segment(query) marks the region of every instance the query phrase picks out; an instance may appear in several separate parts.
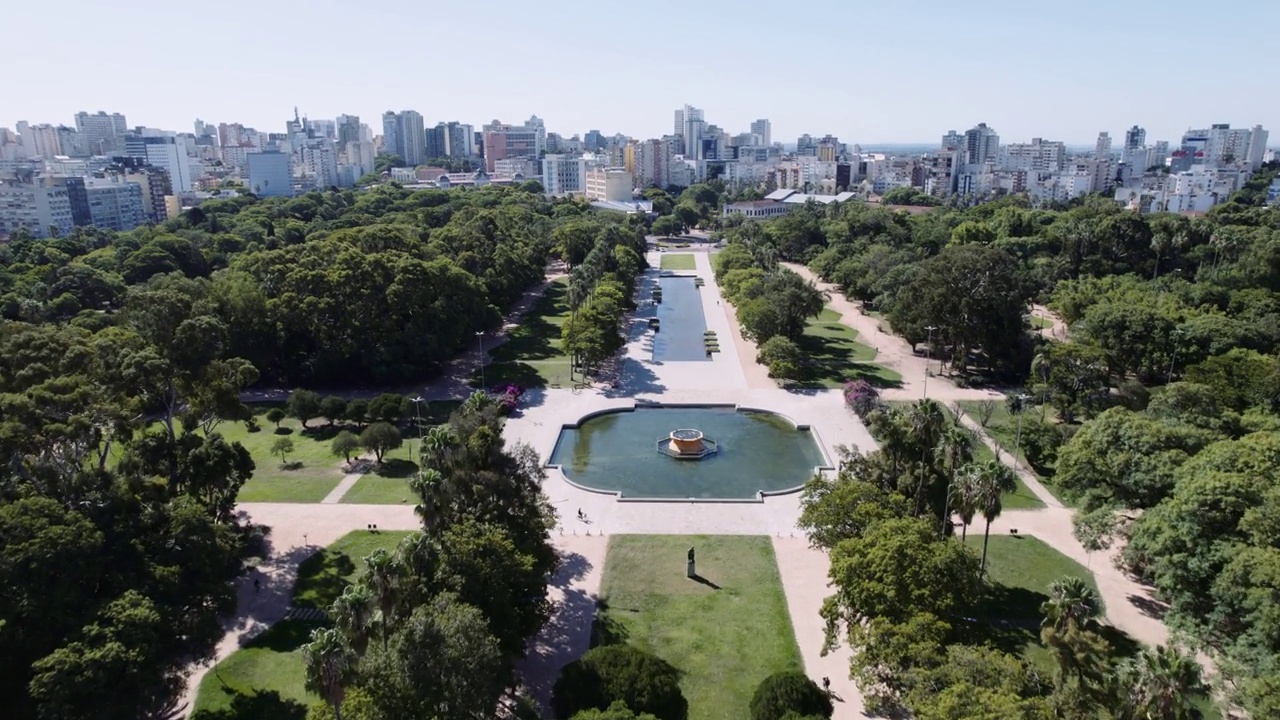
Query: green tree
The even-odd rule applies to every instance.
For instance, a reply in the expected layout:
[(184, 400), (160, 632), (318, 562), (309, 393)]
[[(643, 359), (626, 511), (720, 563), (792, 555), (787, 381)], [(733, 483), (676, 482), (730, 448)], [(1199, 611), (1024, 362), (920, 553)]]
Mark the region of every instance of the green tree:
[(816, 476), (805, 485), (801, 501), (802, 512), (798, 525), (805, 530), (811, 544), (829, 551), (843, 540), (860, 537), (869, 527), (892, 518), (905, 517), (909, 512), (906, 500), (856, 476), (843, 461), (837, 478), (830, 478), (820, 475)]
[(616, 701), (604, 710), (593, 708), (578, 712), (572, 716), (571, 720), (659, 720), (656, 716), (649, 713), (636, 714), (629, 709), (623, 701)]
[(1069, 624), (1086, 630), (1093, 629), (1100, 614), (1100, 604), (1095, 593), (1083, 579), (1075, 576), (1067, 576), (1050, 584), (1049, 599), (1044, 602), (1040, 609), (1043, 616), (1042, 627), (1050, 627), (1059, 632), (1064, 631)]
[(334, 438), (331, 444), (331, 453), (336, 456), (342, 456), (347, 463), (351, 463), (351, 455), (362, 447), (360, 439), (353, 433), (347, 430), (342, 430)]
[(1201, 716), (1194, 701), (1207, 697), (1207, 689), (1201, 678), (1200, 666), (1192, 655), (1185, 654), (1175, 647), (1158, 646), (1154, 649), (1145, 648), (1136, 656), (1122, 662), (1117, 669), (1121, 687), (1125, 688), (1121, 716), (1134, 719), (1190, 720)]
[(1118, 519), (1113, 509), (1104, 507), (1088, 513), (1076, 513), (1073, 517), (1073, 535), (1089, 555), (1090, 563), (1093, 552), (1109, 550), (1118, 532)]
[(832, 703), (826, 692), (821, 689), (804, 673), (797, 671), (788, 671), (773, 674), (767, 677), (757, 686), (750, 703), (751, 720), (781, 720), (790, 713), (807, 717), (830, 718), (834, 711)]
[(654, 235), (661, 237), (670, 237), (679, 236), (683, 231), (683, 224), (680, 219), (673, 215), (667, 214), (659, 217), (654, 221), (651, 230)]
[(344, 416), (346, 420), (355, 424), (359, 430), (368, 421), (369, 415), (369, 410), (368, 401), (358, 398), (350, 401), (347, 406)]
[(999, 461), (991, 460), (979, 465), (977, 470), (975, 503), (978, 513), (982, 515), (985, 521), (983, 549), (980, 572), (984, 574), (988, 548), (990, 526), (992, 521), (1002, 513), (1002, 494), (1015, 491), (1017, 487), (1014, 471)]
[(408, 398), (395, 393), (383, 393), (370, 401), (367, 407), (366, 416), (385, 423), (397, 423), (407, 412), (410, 404)]
[(287, 463), (287, 454), (294, 452), (294, 445), (292, 439), (288, 437), (277, 437), (274, 441), (271, 447), (271, 454), (280, 456), (282, 465)]
[(639, 713), (650, 713), (661, 720), (687, 720), (688, 704), (679, 687), (679, 671), (664, 660), (628, 645), (607, 645), (593, 649), (564, 667), (553, 688), (551, 703), (556, 718), (569, 718), (583, 710), (607, 708), (619, 701)]
[(343, 700), (344, 688), (349, 679), (354, 661), (354, 656), (341, 634), (334, 628), (320, 628), (313, 631), (311, 641), (302, 647), (305, 670), (305, 686), (308, 691), (316, 693), (333, 708), (336, 720), (341, 720), (341, 707)]
[(328, 396), (321, 402), (320, 413), (328, 422), (330, 426), (345, 418), (347, 403), (345, 399), (337, 396)]
[(299, 420), (304, 429), (310, 419), (320, 416), (322, 409), (322, 401), (317, 392), (303, 389), (295, 389), (290, 395), (285, 406), (287, 413), (291, 416)]
[(367, 450), (374, 453), (376, 463), (382, 463), (386, 452), (400, 447), (403, 443), (401, 433), (395, 426), (385, 422), (375, 422), (367, 427), (360, 433), (359, 440), (361, 446)]
[(272, 407), (266, 414), (266, 419), (274, 425), (278, 429), (281, 422), (287, 418), (288, 416), (283, 408), (277, 407)]
[(771, 377), (786, 380), (792, 380), (799, 379), (804, 361), (804, 357), (799, 347), (791, 340), (778, 334), (760, 345), (757, 362), (766, 365)]

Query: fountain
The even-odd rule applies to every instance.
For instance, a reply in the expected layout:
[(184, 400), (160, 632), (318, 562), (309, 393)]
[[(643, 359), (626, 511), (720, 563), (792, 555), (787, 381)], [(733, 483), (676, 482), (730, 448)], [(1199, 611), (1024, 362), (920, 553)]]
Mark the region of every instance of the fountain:
[(668, 437), (657, 440), (657, 447), (658, 451), (672, 458), (686, 460), (700, 460), (718, 452), (718, 446), (715, 441), (705, 437), (701, 430), (694, 429), (678, 429), (670, 432)]

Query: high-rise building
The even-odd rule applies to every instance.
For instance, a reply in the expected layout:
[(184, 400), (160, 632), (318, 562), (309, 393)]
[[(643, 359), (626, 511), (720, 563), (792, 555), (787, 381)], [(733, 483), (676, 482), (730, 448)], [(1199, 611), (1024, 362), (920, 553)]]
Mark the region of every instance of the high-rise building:
[(1263, 163), (1266, 153), (1266, 146), (1269, 133), (1260, 125), (1256, 125), (1252, 130), (1244, 159), (1250, 170), (1256, 171)]
[(706, 128), (703, 111), (689, 105), (685, 105), (682, 111), (677, 111), (683, 119), (683, 127), (679, 134), (682, 138), (683, 154), (687, 159), (696, 160), (705, 159), (703, 141)]
[(494, 163), (499, 160), (517, 158), (528, 158), (536, 160), (546, 147), (546, 137), (545, 128), (536, 116), (525, 124), (517, 126), (506, 124), (496, 120), (484, 126), (482, 130), (483, 140), (483, 154), (488, 172), (493, 172), (495, 167)]
[(50, 161), (61, 153), (57, 128), (48, 124), (28, 125), (24, 123), (19, 123), (18, 128), (29, 157), (40, 157)]
[(654, 186), (664, 188), (671, 185), (671, 167), (681, 138), (672, 135), (659, 139), (651, 139), (636, 144), (634, 152), (634, 168), (635, 186), (643, 188)]
[(965, 147), (965, 135), (951, 130), (941, 138), (941, 147), (943, 150), (954, 149), (960, 149)]
[(595, 152), (605, 148), (605, 142), (604, 137), (599, 130), (592, 129), (586, 132), (583, 139), (584, 149), (589, 152)]
[(90, 222), (93, 226), (105, 229), (120, 231), (127, 231), (145, 223), (150, 219), (145, 209), (144, 196), (140, 185), (117, 178), (113, 179), (95, 179), (86, 180), (84, 185), (90, 212)]
[(1056, 172), (1063, 169), (1066, 157), (1066, 151), (1064, 143), (1056, 141), (1047, 141), (1034, 137), (1030, 143), (1012, 143), (1000, 148), (1000, 167), (1009, 170), (1019, 170), (1041, 172)]
[(1133, 165), (1133, 154), (1145, 147), (1146, 143), (1146, 132), (1144, 128), (1135, 125), (1126, 131), (1124, 143), (1122, 150), (1121, 162), (1127, 165)]
[(750, 128), (751, 133), (757, 135), (761, 138), (761, 145), (768, 146), (772, 144), (771, 133), (771, 122), (767, 119), (758, 119), (751, 123)]
[(78, 158), (86, 158), (92, 154), (86, 140), (86, 136), (75, 129), (61, 125), (57, 127), (58, 143), (61, 155)]
[(999, 153), (999, 137), (995, 130), (984, 123), (980, 123), (975, 127), (965, 132), (964, 149), (965, 154), (964, 163), (970, 165), (981, 165), (989, 160), (997, 160)]
[(308, 185), (313, 188), (322, 189), (340, 184), (337, 169), (337, 160), (334, 145), (327, 137), (313, 137), (305, 140), (298, 152), (302, 173)]
[(194, 188), (194, 179), (185, 144), (179, 142), (177, 137), (165, 135), (141, 135), (133, 134), (125, 138), (125, 151), (127, 156), (139, 159), (150, 165), (163, 169), (168, 173), (173, 191), (177, 193), (191, 192)]
[(1095, 159), (1100, 160), (1109, 160), (1111, 157), (1111, 140), (1108, 132), (1104, 131), (1099, 133), (1095, 146)]
[(249, 179), (249, 188), (258, 197), (288, 197), (293, 195), (292, 156), (274, 149), (262, 152), (248, 155)]
[(339, 115), (336, 120), (336, 139), (339, 147), (344, 147), (348, 143), (353, 142), (357, 142), (361, 140), (361, 124), (358, 116), (350, 115)]
[(109, 155), (122, 151), (124, 139), (128, 132), (126, 117), (120, 113), (107, 114), (103, 110), (92, 115), (83, 111), (75, 115), (76, 130), (84, 136), (87, 151), (93, 155)]
[(383, 115), (383, 152), (400, 156), (408, 168), (422, 164), (426, 159), (425, 147), (426, 139), (423, 117), (414, 110), (405, 110), (399, 113), (388, 111)]
[(473, 141), (473, 131), (471, 126), (454, 121), (441, 122), (426, 131), (425, 155), (428, 161), (438, 158), (450, 158), (454, 159), (467, 158), (474, 156)]
[(75, 226), (68, 188), (58, 178), (42, 177), (29, 182), (13, 179), (0, 179), (0, 237), (7, 237), (23, 229), (34, 237), (49, 237), (51, 232), (61, 236), (71, 233)]
[(586, 166), (584, 158), (553, 154), (548, 154), (543, 159), (543, 182), (546, 194), (552, 196), (582, 193), (585, 189)]

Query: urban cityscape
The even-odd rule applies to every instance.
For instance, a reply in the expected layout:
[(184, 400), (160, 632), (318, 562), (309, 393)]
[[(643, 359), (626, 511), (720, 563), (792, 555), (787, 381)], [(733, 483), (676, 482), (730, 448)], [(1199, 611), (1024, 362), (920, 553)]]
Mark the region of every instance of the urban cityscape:
[(926, 202), (972, 204), (1007, 195), (1024, 194), (1034, 206), (1052, 206), (1100, 193), (1137, 212), (1204, 213), (1242, 187), (1254, 171), (1277, 156), (1262, 125), (1238, 129), (1222, 123), (1188, 130), (1179, 138), (1151, 139), (1139, 124), (1117, 133), (1100, 131), (1093, 149), (1069, 148), (1064, 142), (1038, 138), (1012, 143), (981, 121), (966, 131), (948, 130), (936, 145), (872, 151), (830, 135), (803, 135), (790, 142), (773, 136), (769, 119), (759, 119), (737, 133), (708, 121), (702, 109), (688, 105), (674, 111), (671, 134), (643, 140), (596, 130), (569, 134), (550, 131), (536, 114), (519, 125), (496, 120), (480, 125), (444, 120), (430, 127), (415, 110), (388, 111), (373, 125), (352, 114), (313, 120), (295, 111), (278, 129), (259, 130), (234, 122), (195, 121), (191, 132), (129, 125), (124, 113), (77, 112), (73, 124), (19, 122), (15, 129), (0, 127), (0, 237), (23, 231), (36, 238), (86, 225), (120, 231), (167, 219), (216, 195), (247, 192), (259, 197), (293, 197), (316, 189), (364, 187), (387, 179), (411, 188), (448, 188), (538, 180), (548, 196), (583, 196), (600, 207), (626, 212), (647, 211), (640, 191), (649, 188), (682, 188), (717, 178), (730, 187), (794, 191), (788, 201), (762, 199), (728, 205), (723, 211), (754, 217), (774, 217), (810, 197), (873, 200), (901, 187), (911, 189)]
[(5, 7), (6, 57), (0, 88), (0, 720), (1280, 720), (1280, 143), (1273, 73), (1280, 2), (1249, 0), (1219, 9), (1186, 0), (1026, 2), (676, 0), (370, 4), (265, 0), (247, 7), (154, 1), (65, 0)]

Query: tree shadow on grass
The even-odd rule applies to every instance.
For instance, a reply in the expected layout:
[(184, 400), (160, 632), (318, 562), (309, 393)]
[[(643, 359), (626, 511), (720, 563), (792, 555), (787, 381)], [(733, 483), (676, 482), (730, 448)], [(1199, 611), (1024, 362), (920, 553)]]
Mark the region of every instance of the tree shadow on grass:
[(296, 701), (283, 699), (277, 691), (259, 691), (252, 694), (245, 694), (223, 687), (218, 690), (232, 696), (228, 707), (213, 711), (205, 710), (199, 711), (192, 716), (192, 720), (305, 720), (307, 708)]
[[(341, 594), (348, 584), (344, 578), (355, 572), (357, 567), (353, 559), (344, 552), (321, 549), (301, 562), (298, 568), (298, 573), (293, 602), (295, 607), (314, 607), (320, 609), (325, 609)], [(304, 593), (312, 597), (303, 597)]]
[[(526, 388), (543, 388), (547, 384), (535, 367), (525, 362), (517, 361), (503, 361), (486, 366), (484, 372), (484, 383), (489, 387), (508, 384), (514, 384)], [(470, 377), (469, 385), (478, 390), (481, 385), (480, 373), (478, 371)]]
[(325, 424), (320, 426), (309, 427), (301, 429), (301, 434), (305, 437), (311, 440), (322, 442), (330, 440), (345, 428), (335, 424)]
[(375, 467), (374, 473), (380, 477), (397, 478), (404, 478), (409, 477), (417, 472), (418, 468), (417, 464), (407, 460), (397, 459), (387, 459)]
[(508, 333), (506, 341), (489, 352), (495, 362), (547, 359), (558, 356), (561, 352), (551, 344), (551, 340), (560, 337), (561, 330), (559, 325), (549, 321), (547, 317), (560, 317), (565, 313), (567, 286), (557, 283), (551, 283), (542, 294), (521, 317), (519, 324)]
[(262, 648), (277, 652), (290, 652), (299, 648), (310, 641), (312, 632), (316, 629), (325, 626), (322, 622), (307, 621), (290, 619), (280, 621), (244, 645), (244, 647)]

